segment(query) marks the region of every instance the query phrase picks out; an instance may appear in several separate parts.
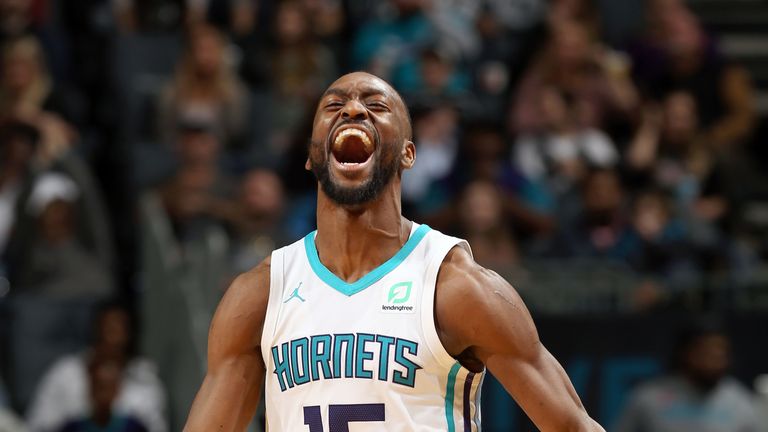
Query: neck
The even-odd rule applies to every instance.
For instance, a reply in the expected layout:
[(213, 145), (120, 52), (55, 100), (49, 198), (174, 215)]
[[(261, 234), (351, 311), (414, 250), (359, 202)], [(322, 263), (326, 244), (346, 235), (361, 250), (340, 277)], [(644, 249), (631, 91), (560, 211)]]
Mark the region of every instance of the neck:
[(401, 215), (399, 182), (392, 182), (377, 199), (358, 208), (349, 208), (340, 206), (319, 190), (318, 195), (317, 221), (318, 233), (315, 242), (320, 259), (329, 270), (345, 281), (350, 282), (357, 280), (393, 256), (409, 238), (412, 223)]
[(111, 419), (111, 413), (109, 407), (100, 407), (95, 409), (92, 420), (99, 426), (103, 427), (108, 425)]
[(101, 359), (107, 359), (111, 361), (114, 361), (122, 365), (126, 363), (128, 357), (124, 348), (118, 347), (98, 345), (93, 349), (92, 356)]

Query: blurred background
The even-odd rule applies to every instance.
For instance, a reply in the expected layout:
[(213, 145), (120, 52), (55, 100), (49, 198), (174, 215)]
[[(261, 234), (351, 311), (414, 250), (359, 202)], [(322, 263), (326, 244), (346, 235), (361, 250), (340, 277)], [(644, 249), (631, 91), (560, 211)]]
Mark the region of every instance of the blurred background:
[[(180, 431), (205, 369), (207, 328), (218, 300), (234, 276), (254, 266), (273, 250), (314, 230), (316, 187), (313, 177), (303, 169), (314, 107), (321, 91), (341, 73), (365, 69), (390, 81), (405, 97), (413, 118), (419, 163), (403, 177), (404, 213), (409, 217), (470, 241), (478, 262), (499, 272), (520, 291), (536, 319), (542, 340), (563, 364), (588, 409), (610, 432), (753, 432), (768, 425), (768, 150), (768, 0), (159, 0), (0, 0), (0, 431)], [(487, 376), (483, 397), (483, 424), (487, 431), (526, 431), (534, 429), (498, 384)]]

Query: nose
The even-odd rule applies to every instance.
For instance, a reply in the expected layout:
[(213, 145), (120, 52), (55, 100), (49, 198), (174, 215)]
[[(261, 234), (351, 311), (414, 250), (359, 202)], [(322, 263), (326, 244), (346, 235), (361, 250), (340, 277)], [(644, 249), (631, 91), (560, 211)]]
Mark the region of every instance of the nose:
[(363, 120), (368, 117), (367, 112), (364, 105), (359, 101), (355, 99), (350, 99), (344, 106), (341, 114), (343, 119), (348, 120)]

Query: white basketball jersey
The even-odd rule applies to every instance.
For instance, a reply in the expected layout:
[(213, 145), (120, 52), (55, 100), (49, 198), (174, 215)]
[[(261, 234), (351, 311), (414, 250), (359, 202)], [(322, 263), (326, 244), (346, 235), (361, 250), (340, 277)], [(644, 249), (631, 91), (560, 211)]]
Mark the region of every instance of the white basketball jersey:
[(266, 368), (266, 423), (270, 432), (453, 431), (478, 431), (480, 422), (479, 390), (483, 377), (464, 368), (446, 352), (437, 335), (433, 310), (437, 274), (444, 257), (453, 246), (467, 243), (414, 223), (409, 239), (393, 257), (354, 283), (347, 283), (336, 276), (321, 263), (315, 245), (315, 231), (294, 244), (272, 252), (270, 292), (261, 346)]

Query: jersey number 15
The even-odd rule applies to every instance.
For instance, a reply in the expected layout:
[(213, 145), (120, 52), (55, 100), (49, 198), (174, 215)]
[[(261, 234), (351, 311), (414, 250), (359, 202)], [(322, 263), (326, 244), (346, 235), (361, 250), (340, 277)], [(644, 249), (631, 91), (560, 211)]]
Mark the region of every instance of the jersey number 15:
[[(329, 405), (328, 416), (329, 432), (349, 432), (348, 422), (368, 422), (385, 421), (385, 413), (384, 404), (379, 403), (377, 404), (335, 404)], [(303, 408), (304, 420), (304, 424), (309, 426), (309, 432), (324, 432), (320, 406), (308, 406)]]

